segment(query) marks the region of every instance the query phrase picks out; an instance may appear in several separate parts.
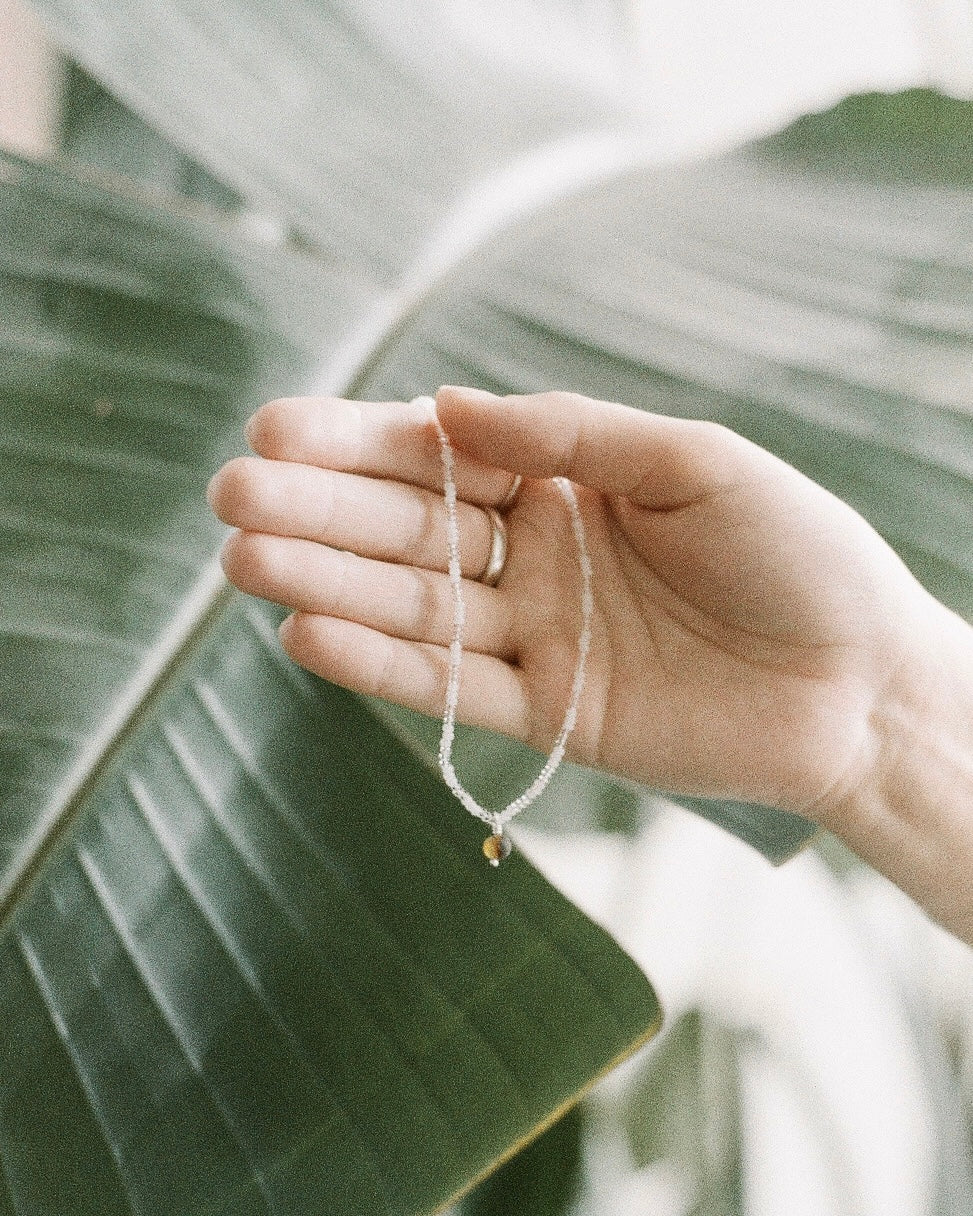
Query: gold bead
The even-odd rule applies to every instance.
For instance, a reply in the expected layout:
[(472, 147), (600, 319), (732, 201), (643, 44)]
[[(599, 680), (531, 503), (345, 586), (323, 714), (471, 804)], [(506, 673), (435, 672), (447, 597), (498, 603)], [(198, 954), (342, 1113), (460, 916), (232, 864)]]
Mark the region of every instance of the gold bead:
[(501, 861), (510, 855), (512, 847), (510, 840), (503, 833), (492, 835), (486, 838), (483, 844), (483, 852), (492, 866), (498, 866)]

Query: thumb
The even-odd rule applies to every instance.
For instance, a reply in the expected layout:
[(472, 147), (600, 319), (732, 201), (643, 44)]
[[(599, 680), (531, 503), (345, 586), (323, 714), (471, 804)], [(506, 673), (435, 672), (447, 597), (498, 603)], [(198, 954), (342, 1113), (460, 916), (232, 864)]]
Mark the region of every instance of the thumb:
[(605, 493), (621, 495), (653, 510), (673, 509), (703, 498), (737, 479), (762, 450), (722, 426), (708, 422), (673, 418), (568, 392), (555, 391), (501, 397), (478, 389), (443, 385), (436, 395), (437, 416), (454, 446), (484, 462), (517, 473), (539, 478), (562, 476)]

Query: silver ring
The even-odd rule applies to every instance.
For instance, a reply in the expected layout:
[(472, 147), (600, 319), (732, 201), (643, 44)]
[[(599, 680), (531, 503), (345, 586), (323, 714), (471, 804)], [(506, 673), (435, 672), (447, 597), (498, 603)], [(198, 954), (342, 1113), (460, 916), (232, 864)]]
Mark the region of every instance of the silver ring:
[(522, 475), (516, 475), (510, 488), (495, 508), (498, 512), (502, 513), (508, 510), (512, 506), (516, 499), (522, 483)]
[(483, 508), (490, 519), (491, 529), (491, 544), (489, 556), (484, 570), (477, 580), (488, 587), (493, 587), (497, 584), (505, 566), (508, 548), (506, 527), (502, 518), (497, 509), (490, 507)]

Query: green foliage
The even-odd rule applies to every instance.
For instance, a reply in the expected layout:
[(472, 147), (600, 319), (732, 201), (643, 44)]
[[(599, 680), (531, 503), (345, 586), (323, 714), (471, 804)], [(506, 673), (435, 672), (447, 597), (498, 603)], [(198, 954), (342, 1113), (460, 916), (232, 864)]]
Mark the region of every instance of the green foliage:
[(84, 163), (113, 175), (134, 179), (142, 185), (164, 193), (180, 195), (230, 210), (240, 203), (238, 195), (226, 185), (206, 172), (196, 161), (180, 152), (77, 65), (68, 63), (62, 105), (61, 155)]
[(257, 400), (307, 372), (352, 305), (315, 263), (244, 237), (224, 221), (184, 217), (69, 175), (8, 160), (0, 193), (4, 352), (0, 388), (4, 425), (2, 630), (4, 699), (2, 798), (4, 938), (0, 947), (0, 1159), (11, 1206), (29, 1213), (173, 1212), (424, 1213), (447, 1201), (655, 1029), (660, 1011), (645, 978), (615, 945), (517, 857), (497, 875), (481, 862), (478, 832), (437, 777), (353, 698), (298, 671), (277, 648), (273, 615), (226, 591), (212, 565), (220, 532), (202, 502), (205, 479), (239, 443), (239, 425)]
[(891, 96), (877, 93), (849, 97), (824, 115), (815, 115), (796, 121), (782, 133), (763, 142), (763, 147), (773, 157), (785, 152), (802, 165), (833, 170), (838, 166), (844, 175), (886, 184), (927, 182), (934, 190), (947, 186), (969, 189), (973, 184), (973, 135), (968, 104), (932, 91), (913, 88)]
[(680, 1168), (693, 1193), (692, 1216), (741, 1216), (743, 1209), (742, 1158), (738, 1049), (738, 1036), (705, 1011), (694, 1009), (680, 1017), (649, 1057), (632, 1086), (625, 1116), (633, 1161), (640, 1166), (666, 1159)]
[[(214, 561), (220, 534), (201, 501), (206, 478), (240, 445), (240, 424), (262, 398), (296, 390), (402, 399), (448, 380), (502, 390), (559, 386), (731, 425), (794, 463), (862, 510), (938, 596), (973, 616), (971, 289), (967, 179), (971, 106), (925, 95), (857, 100), (738, 155), (678, 170), (635, 165), (506, 226), (417, 288), (407, 274), (466, 188), (522, 150), (574, 129), (591, 98), (538, 87), (529, 105), (502, 72), (429, 85), (379, 13), (251, 0), (228, 9), (194, 0), (45, 0), (37, 6), (98, 86), (76, 79), (67, 121), (70, 151), (99, 171), (0, 162), (0, 394), (4, 460), (0, 473), (0, 889), (6, 928), (0, 947), (0, 1213), (310, 1213), (411, 1216), (441, 1206), (530, 1137), (659, 1024), (653, 991), (620, 949), (518, 858), (495, 874), (481, 865), (476, 827), (458, 811), (401, 716), (392, 730), (358, 701), (299, 672), (277, 649), (273, 613), (226, 592)], [(767, 809), (698, 803), (698, 808), (780, 861), (810, 837), (809, 823)], [(630, 828), (644, 795), (578, 772), (561, 787), (575, 817)], [(530, 1195), (535, 1171), (577, 1152), (575, 1115), (501, 1175)], [(465, 761), (510, 780), (537, 758), (483, 735), (469, 735)], [(294, 228), (303, 243), (255, 235), (231, 205), (237, 198)], [(698, 1064), (702, 1031), (687, 1021), (672, 1041), (686, 1079)], [(889, 149), (922, 147), (934, 112), (940, 141), (923, 163)], [(497, 1210), (499, 1181), (466, 1201), (478, 1211)]]
[(583, 1106), (575, 1106), (534, 1142), (498, 1170), (461, 1205), (460, 1216), (511, 1216), (514, 1212), (526, 1216), (565, 1216), (577, 1195), (582, 1176), (585, 1118)]

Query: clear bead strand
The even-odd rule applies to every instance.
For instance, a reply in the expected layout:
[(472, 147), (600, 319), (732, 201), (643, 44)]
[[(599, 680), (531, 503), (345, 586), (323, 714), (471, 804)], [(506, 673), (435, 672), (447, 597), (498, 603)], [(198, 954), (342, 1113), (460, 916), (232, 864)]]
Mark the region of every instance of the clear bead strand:
[(453, 635), (449, 649), (449, 665), (445, 706), (438, 758), (444, 781), (467, 811), (492, 827), (498, 836), (507, 823), (536, 800), (544, 790), (563, 759), (568, 739), (575, 725), (584, 683), (586, 664), (591, 642), (591, 623), (593, 614), (592, 569), (583, 523), (574, 489), (569, 480), (558, 477), (554, 481), (568, 508), (577, 549), (582, 582), (580, 631), (577, 660), (568, 707), (550, 755), (535, 779), (520, 795), (499, 811), (492, 811), (480, 805), (462, 785), (453, 766), (452, 757), (462, 658), (462, 641), (465, 622), (465, 605), (463, 601), (454, 459), (452, 448), (435, 412), (435, 401), (428, 396), (414, 400), (428, 408), (437, 431), (441, 454), (447, 522), (448, 570), (453, 602)]

